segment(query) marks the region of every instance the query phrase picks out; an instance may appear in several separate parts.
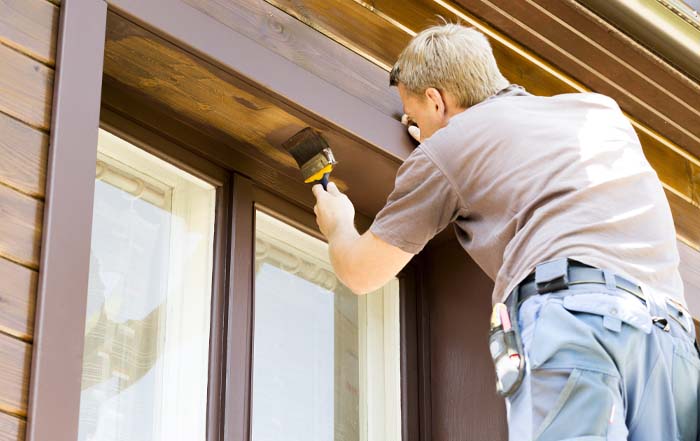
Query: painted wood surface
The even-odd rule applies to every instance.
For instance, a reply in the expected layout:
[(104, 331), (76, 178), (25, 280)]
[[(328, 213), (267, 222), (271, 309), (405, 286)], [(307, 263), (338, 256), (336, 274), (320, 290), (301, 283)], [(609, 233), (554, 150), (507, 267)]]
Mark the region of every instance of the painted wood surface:
[(5, 413), (16, 416), (22, 417), (26, 417), (27, 407), (27, 401), (29, 378), (32, 346), (15, 338), (0, 333), (0, 414)]
[(11, 415), (5, 414), (0, 412), (0, 441), (23, 441), (25, 438), (26, 423), (23, 419)]
[[(339, 187), (355, 200), (358, 212), (372, 217), (383, 205), (386, 197), (393, 187), (393, 179), (400, 161), (330, 123), (255, 87), (199, 58), (124, 20), (111, 13), (108, 19), (108, 32), (105, 50), (105, 73), (107, 82), (139, 95), (149, 101), (157, 103), (167, 112), (198, 127), (252, 159), (268, 164), (279, 173), (293, 179), (299, 179), (298, 167), (293, 159), (282, 147), (282, 142), (302, 128), (310, 126), (320, 130), (332, 146), (340, 165), (335, 170), (333, 176)], [(373, 188), (372, 194), (367, 195), (366, 188)]]
[(31, 341), (33, 333), (35, 298), (37, 283), (37, 272), (0, 257), (0, 306), (0, 332), (8, 334), (26, 341)]
[(680, 240), (700, 252), (700, 213), (695, 205), (691, 204), (685, 199), (672, 192), (666, 190), (666, 195), (672, 212), (677, 233)]
[(43, 132), (35, 129), (4, 114), (0, 113), (0, 162), (0, 183), (17, 190), (25, 194), (43, 199), (45, 187), (46, 164), (48, 147), (48, 136)]
[(55, 45), (59, 11), (58, 7), (46, 0), (0, 0), (0, 42), (18, 50), (41, 62), (52, 66), (55, 62)]
[(428, 247), (420, 256), (424, 265), (423, 291), (427, 297), (430, 340), (431, 430), (431, 441), (469, 440), (474, 441), (503, 441), (507, 439), (504, 401), (496, 394), (493, 364), (488, 353), (488, 331), (493, 283), (465, 253), (456, 240), (452, 239), (434, 247)]
[(0, 185), (0, 256), (4, 257), (25, 266), (32, 268), (38, 268), (40, 243), (41, 239), (41, 223), (43, 212), (43, 203), (35, 199), (19, 193), (7, 187)]
[(28, 386), (34, 327), (34, 312), (37, 283), (45, 182), (53, 82), (59, 9), (54, 2), (43, 0), (0, 0), (0, 122), (0, 222), (0, 340), (0, 441), (25, 440)]
[(41, 129), (48, 129), (50, 120), (51, 99), (53, 75), (53, 70), (43, 64), (4, 45), (0, 45), (0, 69), (0, 88), (3, 92), (0, 96), (0, 112), (5, 113), (34, 127)]
[(266, 48), (286, 58), (323, 79), (336, 85), (387, 115), (393, 116), (400, 112), (402, 104), (395, 88), (389, 87), (388, 71), (372, 63), (366, 63), (362, 56), (350, 50), (345, 50), (331, 39), (320, 38), (317, 31), (275, 7), (259, 0), (185, 0), (188, 4), (212, 17), (239, 33), (264, 44)]

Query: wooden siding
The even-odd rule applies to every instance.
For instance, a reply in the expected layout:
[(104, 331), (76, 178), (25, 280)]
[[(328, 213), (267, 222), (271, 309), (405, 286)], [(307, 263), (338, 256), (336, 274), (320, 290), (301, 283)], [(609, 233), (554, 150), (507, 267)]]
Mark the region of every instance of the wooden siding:
[(59, 8), (45, 0), (0, 0), (0, 42), (16, 49), (47, 65), (55, 65), (55, 48), (56, 40), (55, 35), (57, 27)]
[(31, 363), (34, 311), (37, 284), (47, 160), (48, 144), (59, 9), (56, 2), (45, 0), (0, 0), (0, 102), (0, 221), (0, 329), (0, 441), (16, 441), (25, 439), (28, 388)]

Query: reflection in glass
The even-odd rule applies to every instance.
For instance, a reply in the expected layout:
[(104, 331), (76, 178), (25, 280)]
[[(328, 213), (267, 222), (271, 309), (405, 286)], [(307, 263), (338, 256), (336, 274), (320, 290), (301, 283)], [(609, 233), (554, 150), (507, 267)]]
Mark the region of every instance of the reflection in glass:
[(327, 244), (308, 235), (258, 210), (256, 214), (255, 292), (252, 419), (252, 441), (330, 441), (400, 441), (400, 390), (398, 284), (396, 278), (382, 289), (364, 296), (356, 296), (337, 280), (328, 259)]
[(204, 440), (206, 432), (206, 410), (215, 188), (202, 181), (102, 130), (99, 139), (86, 319), (79, 434), (79, 441)]

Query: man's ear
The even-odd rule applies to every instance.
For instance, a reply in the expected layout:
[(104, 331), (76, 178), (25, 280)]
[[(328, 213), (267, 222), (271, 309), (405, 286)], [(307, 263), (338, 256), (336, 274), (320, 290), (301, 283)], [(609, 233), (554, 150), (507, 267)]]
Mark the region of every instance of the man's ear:
[(434, 109), (439, 113), (443, 115), (446, 109), (446, 105), (441, 94), (438, 89), (430, 87), (425, 90), (425, 96), (434, 107)]

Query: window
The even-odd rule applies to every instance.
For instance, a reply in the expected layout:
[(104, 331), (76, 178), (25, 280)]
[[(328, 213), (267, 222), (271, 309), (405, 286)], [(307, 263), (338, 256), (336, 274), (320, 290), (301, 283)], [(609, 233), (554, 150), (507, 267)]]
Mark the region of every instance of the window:
[(215, 188), (101, 129), (99, 135), (85, 336), (79, 429), (79, 441), (205, 440), (206, 417), (215, 201)]
[(328, 259), (327, 244), (259, 210), (256, 214), (254, 324), (252, 407), (252, 441), (300, 440), (309, 441), (400, 441), (400, 382), (399, 303), (398, 280), (394, 279), (382, 289), (364, 296), (356, 296), (337, 280)]

